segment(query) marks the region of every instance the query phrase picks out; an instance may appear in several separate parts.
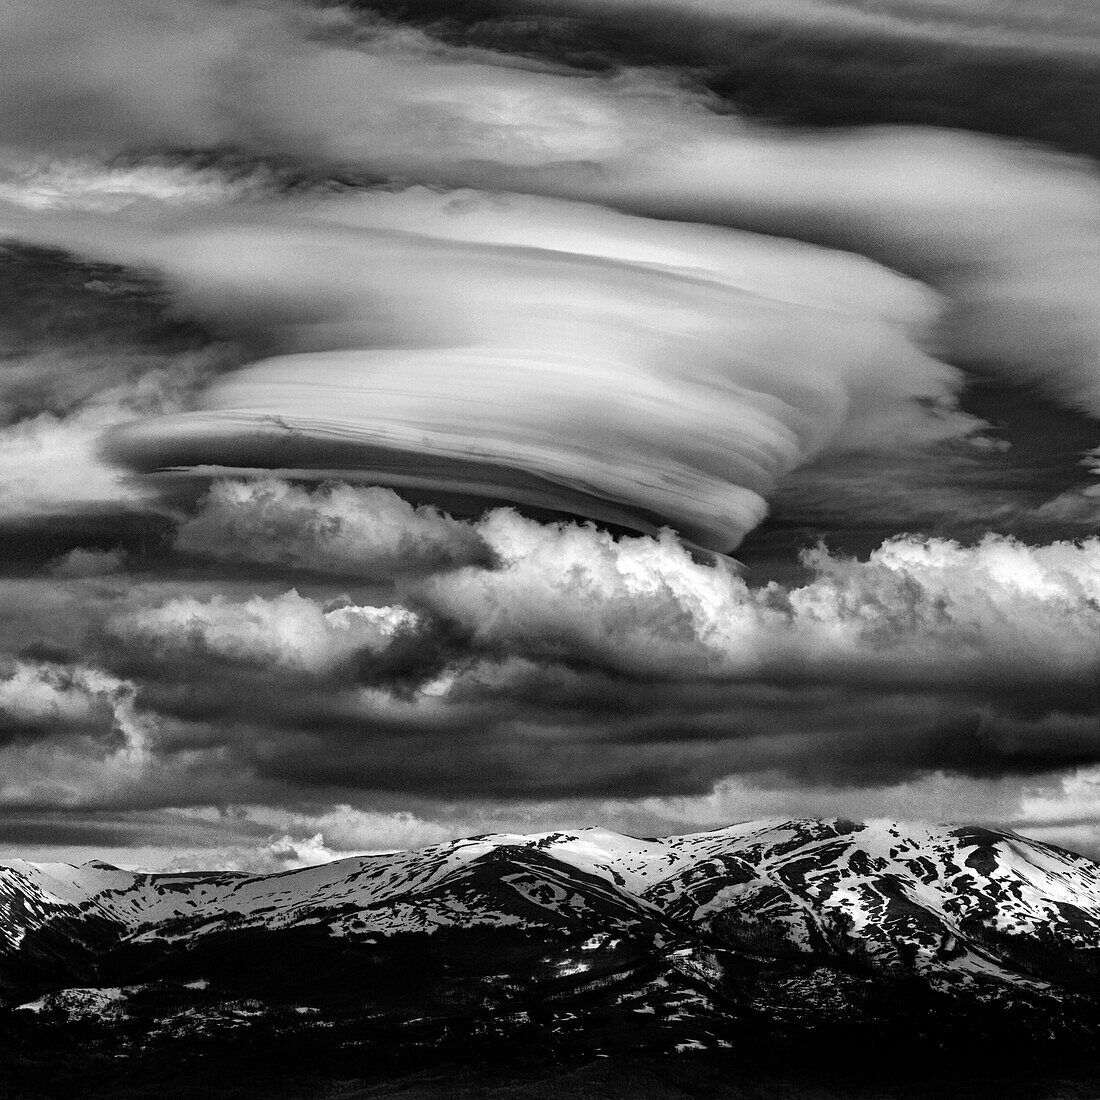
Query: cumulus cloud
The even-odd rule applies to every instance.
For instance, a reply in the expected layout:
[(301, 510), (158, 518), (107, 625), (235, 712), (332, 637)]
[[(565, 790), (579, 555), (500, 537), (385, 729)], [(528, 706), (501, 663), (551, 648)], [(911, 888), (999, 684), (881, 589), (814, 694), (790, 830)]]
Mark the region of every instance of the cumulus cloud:
[(64, 513), (89, 504), (126, 504), (149, 496), (128, 485), (123, 471), (99, 460), (98, 451), (101, 433), (110, 425), (128, 422), (131, 416), (119, 410), (103, 412), (96, 410), (64, 418), (45, 413), (0, 430), (0, 462), (6, 474), (0, 499), (7, 515), (23, 513), (33, 515)]
[(111, 632), (128, 646), (147, 646), (157, 655), (176, 660), (210, 655), (234, 662), (319, 674), (347, 661), (359, 652), (376, 653), (383, 650), (397, 631), (410, 628), (416, 621), (415, 615), (402, 607), (358, 606), (346, 603), (328, 608), (292, 590), (272, 599), (255, 598), (236, 604), (218, 595), (206, 601), (191, 599), (173, 599), (159, 607), (144, 608), (121, 615), (108, 624)]
[(1096, 540), (1035, 546), (992, 536), (970, 547), (941, 539), (893, 538), (863, 562), (817, 550), (807, 554), (808, 584), (750, 587), (729, 564), (701, 565), (673, 537), (615, 539), (588, 526), (542, 525), (498, 509), (475, 526), (498, 560), (493, 568), (468, 566), (408, 584), (407, 605), (330, 607), (293, 593), (232, 603), (222, 598), (156, 600), (154, 591), (138, 594), (139, 607), (111, 618), (103, 659), (137, 680), (141, 708), (157, 718), (161, 788), (140, 777), (141, 799), (208, 799), (218, 792), (400, 791), (461, 799), (705, 793), (722, 776), (739, 775), (774, 787), (800, 783), (838, 790), (901, 782), (934, 770), (974, 776), (1036, 774), (1097, 759), (1100, 555)]
[(476, 643), (496, 652), (589, 660), (627, 675), (691, 677), (954, 686), (979, 692), (984, 684), (1051, 682), (1094, 685), (1099, 668), (1100, 539), (1035, 547), (993, 535), (968, 548), (946, 539), (905, 537), (888, 540), (864, 562), (836, 558), (823, 549), (807, 552), (803, 563), (816, 574), (810, 583), (792, 589), (775, 583), (753, 590), (728, 565), (698, 565), (674, 538), (614, 540), (590, 527), (545, 527), (500, 510), (479, 525), (483, 536), (504, 564), (498, 571), (464, 570), (430, 581), (421, 596), (433, 611), (462, 625)]
[(126, 778), (122, 784), (109, 784), (116, 796), (134, 785), (152, 757), (154, 723), (136, 705), (136, 686), (94, 667), (18, 661), (0, 670), (0, 806), (35, 804), (57, 805), (86, 798), (90, 786), (96, 786), (95, 772)]
[(76, 727), (86, 723), (90, 726), (113, 722), (117, 716), (117, 707), (127, 702), (132, 694), (132, 686), (95, 670), (85, 669), (70, 670), (45, 664), (37, 665), (19, 662), (5, 671), (0, 683), (0, 709), (8, 721), (49, 730), (52, 726)]
[(254, 481), (218, 481), (212, 487), (197, 512), (179, 527), (174, 541), (177, 551), (223, 561), (294, 568), (360, 577), (383, 577), (471, 564), (490, 564), (490, 551), (471, 526), (454, 520), (432, 507), (415, 508), (387, 489), (331, 484), (312, 489), (268, 478)]
[[(1096, 538), (1036, 546), (992, 535), (970, 546), (940, 538), (894, 537), (863, 561), (816, 549), (805, 554), (805, 583), (752, 586), (725, 560), (703, 565), (674, 536), (617, 538), (588, 525), (539, 523), (500, 508), (467, 527), (492, 561), (401, 575), (387, 605), (291, 592), (250, 597), (250, 581), (147, 581), (135, 586), (106, 577), (56, 578), (32, 599), (30, 582), (19, 582), (9, 642), (60, 655), (66, 645), (101, 663), (109, 682), (125, 685), (156, 772), (101, 761), (100, 749), (82, 749), (74, 723), (44, 716), (35, 728), (59, 733), (63, 759), (17, 747), (6, 766), (11, 775), (53, 776), (82, 806), (169, 805), (231, 797), (293, 799), (297, 792), (404, 792), (439, 798), (700, 795), (725, 775), (778, 787), (799, 783), (841, 790), (900, 782), (933, 770), (976, 776), (1036, 774), (1097, 759), (1100, 553)], [(332, 492), (285, 487), (273, 499), (326, 516), (334, 506)], [(232, 483), (246, 512), (272, 486)], [(89, 754), (87, 781), (76, 778), (77, 762)], [(118, 723), (105, 709), (105, 731)]]

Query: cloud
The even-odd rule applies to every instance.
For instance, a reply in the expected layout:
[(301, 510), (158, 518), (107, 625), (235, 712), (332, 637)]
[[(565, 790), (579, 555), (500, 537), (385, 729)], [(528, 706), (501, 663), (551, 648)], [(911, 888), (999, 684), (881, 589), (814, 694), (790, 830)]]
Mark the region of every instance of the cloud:
[[(284, 352), (213, 388), (193, 416), (138, 426), (111, 442), (113, 456), (140, 466), (296, 469), (419, 490), (443, 502), (499, 500), (579, 514), (652, 532), (664, 521), (705, 546), (728, 551), (761, 519), (780, 482), (828, 448), (844, 453), (963, 439), (976, 425), (952, 407), (963, 377), (927, 355), (932, 298), (883, 275), (860, 315), (853, 290), (870, 282), (867, 266), (777, 246), (770, 261), (759, 238), (647, 223), (581, 207), (507, 200), (471, 214), (418, 194), (408, 199), (316, 202), (300, 216), (263, 208), (206, 221), (192, 208), (164, 235), (144, 216), (50, 210), (8, 217), (12, 230), (163, 270), (183, 307), (254, 342)], [(1094, 412), (1100, 409), (1093, 316), (1100, 219), (1095, 175), (1077, 164), (967, 135), (899, 128), (815, 137), (750, 127), (653, 69), (592, 76), (447, 47), (378, 26), (358, 37), (313, 34), (282, 9), (215, 11), (195, 10), (221, 30), (225, 71), (249, 74), (227, 84), (236, 122), (251, 109), (279, 115), (252, 129), (277, 149), (435, 186), (507, 188), (626, 208), (651, 217), (720, 222), (859, 251), (936, 284), (949, 298), (934, 337), (946, 357), (1040, 386), (1053, 399)], [(523, 222), (565, 229), (573, 248), (529, 249)], [(781, 299), (776, 276), (799, 265), (797, 304)], [(241, 60), (242, 18), (264, 24)], [(857, 326), (828, 315), (838, 300)], [(554, 234), (536, 227), (530, 240), (547, 242)]]
[[(934, 341), (946, 356), (1042, 389), (1050, 398), (1087, 411), (1100, 409), (1092, 312), (1100, 209), (1095, 178), (1081, 166), (971, 137), (911, 129), (805, 138), (752, 129), (681, 100), (682, 120), (653, 116), (663, 135), (655, 145), (626, 143), (590, 162), (519, 168), (502, 156), (450, 162), (442, 146), (432, 146), (439, 166), (407, 167), (431, 181), (486, 183), (628, 207), (642, 214), (723, 222), (855, 249), (938, 284), (948, 299), (936, 323), (937, 298), (886, 273), (857, 306), (874, 270), (831, 253), (773, 245), (770, 258), (760, 237), (628, 219), (569, 204), (476, 201), (465, 192), (449, 205), (424, 197), (317, 201), (300, 216), (269, 207), (205, 222), (191, 214), (165, 236), (138, 222), (59, 214), (9, 217), (14, 231), (70, 242), (111, 259), (160, 266), (183, 307), (239, 337), (285, 350), (212, 388), (192, 416), (137, 426), (112, 441), (112, 455), (139, 466), (301, 469), (425, 492), (441, 501), (502, 500), (575, 513), (651, 531), (664, 520), (703, 545), (727, 551), (762, 518), (779, 482), (819, 454), (921, 448), (965, 437), (978, 426), (953, 406), (964, 376), (926, 353)], [(553, 225), (576, 243), (583, 219), (591, 222), (587, 245), (522, 248), (524, 221)], [(622, 137), (639, 106), (631, 96), (608, 93), (611, 113), (590, 122)], [(783, 297), (777, 277), (800, 267), (792, 302)], [(562, 94), (584, 98), (590, 85), (559, 76)], [(497, 69), (492, 78), (523, 86), (530, 73)], [(600, 437), (617, 456), (591, 452)], [(835, 309), (861, 320), (842, 325)]]
[(140, 870), (233, 868), (258, 873), (291, 869), (321, 857), (336, 858), (355, 853), (421, 847), (458, 837), (495, 832), (539, 832), (576, 829), (580, 823), (598, 824), (637, 836), (661, 836), (717, 828), (739, 820), (810, 817), (888, 818), (892, 820), (957, 821), (963, 805), (969, 822), (1009, 828), (1087, 853), (1096, 853), (1093, 769), (1083, 769), (1064, 780), (1054, 773), (1021, 783), (1016, 778), (973, 778), (939, 772), (897, 783), (860, 788), (807, 784), (791, 787), (763, 786), (737, 778), (720, 781), (706, 794), (684, 797), (527, 799), (504, 802), (473, 801), (462, 803), (405, 798), (417, 811), (371, 808), (343, 803), (287, 809), (255, 804), (169, 808), (161, 811), (0, 811), (0, 855), (38, 860), (79, 862), (95, 858)]
[[(844, 122), (844, 86), (874, 80), (900, 99), (859, 112), (960, 122), (1090, 147), (1091, 121), (1075, 107), (1056, 123), (1058, 94), (1018, 111), (1029, 85), (996, 80), (969, 106), (965, 86), (993, 55), (1030, 80), (1048, 64), (1066, 88), (1089, 88), (1088, 53), (1032, 7), (816, 4), (531, 4), (530, 32), (516, 29), (514, 4), (469, 27), (461, 12), (421, 29), (314, 5), (106, 0), (93, 15), (72, 0), (0, 14), (13, 59), (1, 75), (0, 235), (24, 243), (4, 253), (3, 277), (17, 306), (4, 322), (0, 410), (5, 615), (0, 620), (0, 802), (26, 822), (60, 807), (85, 828), (175, 816), (180, 857), (282, 869), (369, 847), (411, 844), (515, 816), (562, 824), (618, 802), (619, 820), (714, 820), (751, 808), (941, 806), (936, 789), (1010, 818), (1026, 786), (1061, 828), (1079, 791), (1059, 792), (1057, 774), (1100, 760), (1100, 543), (1055, 538), (1094, 530), (1095, 502), (1075, 461), (1096, 444), (1100, 192), (1093, 164), (962, 132), (895, 127), (824, 133), (756, 126), (729, 109), (738, 97), (763, 114)], [(724, 558), (779, 503), (773, 524), (792, 546), (824, 521), (859, 541), (860, 558), (818, 547), (759, 585)], [(1031, 434), (1015, 431), (972, 384), (979, 377), (1028, 413)], [(568, 49), (527, 50), (526, 43), (563, 14), (578, 36)], [(797, 45), (771, 66), (776, 28)], [(1092, 28), (1094, 14), (1074, 7), (1064, 26)], [(1073, 422), (1039, 417), (1055, 401)], [(207, 807), (244, 807), (231, 823)]]
[[(949, 344), (970, 361), (1000, 361), (1051, 386), (1051, 392), (1094, 409), (1096, 331), (1088, 307), (1096, 292), (1097, 186), (1089, 171), (1034, 152), (966, 135), (898, 128), (816, 138), (757, 129), (708, 110), (708, 103), (653, 69), (599, 76), (571, 71), (541, 72), (515, 60), (418, 43), (414, 34), (381, 30), (358, 39), (309, 33), (309, 15), (280, 8), (136, 5), (114, 0), (111, 13), (133, 38), (129, 51), (150, 60), (148, 68), (118, 65), (118, 44), (104, 32), (113, 19), (97, 20), (81, 44), (83, 64), (72, 66), (90, 121), (64, 102), (57, 116), (89, 135), (101, 111), (116, 134), (122, 119), (147, 128), (146, 142), (217, 145), (232, 142), (357, 166), (360, 170), (450, 186), (474, 184), (594, 200), (661, 216), (714, 221), (815, 239), (859, 251), (943, 285), (960, 302)], [(83, 19), (73, 5), (54, 0), (14, 29), (29, 40), (15, 55), (28, 61), (9, 76), (12, 102), (25, 102), (48, 143), (51, 112), (43, 105), (36, 56), (48, 53), (57, 68), (55, 27)], [(175, 82), (162, 79), (166, 52), (180, 73)], [(174, 38), (198, 38), (195, 48), (168, 49)], [(826, 17), (855, 16), (852, 8), (833, 4)], [(159, 82), (138, 97), (144, 76), (156, 72)]]
[(153, 723), (136, 707), (136, 686), (93, 667), (19, 661), (0, 671), (0, 806), (46, 804), (54, 807), (85, 799), (101, 774), (113, 777), (108, 788), (124, 800), (151, 758)]
[[(360, 11), (276, 3), (217, 4), (208, 0), (108, 0), (93, 20), (76, 0), (47, 0), (31, 9), (6, 12), (3, 30), (14, 51), (0, 88), (9, 107), (4, 136), (10, 141), (54, 149), (238, 146), (348, 160), (360, 157), (366, 134), (376, 142), (374, 159), (386, 168), (432, 161), (431, 144), (442, 146), (451, 160), (475, 158), (504, 135), (515, 157), (563, 160), (562, 149), (592, 154), (607, 149), (580, 136), (615, 128), (607, 122), (602, 89), (641, 101), (640, 116), (662, 108), (671, 83), (660, 70), (734, 70), (724, 89), (753, 106), (772, 89), (773, 112), (837, 124), (866, 120), (866, 108), (848, 108), (856, 117), (816, 115), (803, 103), (816, 92), (821, 104), (879, 97), (897, 107), (883, 119), (980, 127), (983, 113), (1008, 131), (1066, 137), (1066, 115), (1087, 131), (1089, 116), (1076, 105), (1094, 99), (1095, 16), (1083, 5), (1062, 6), (1056, 21), (1040, 8), (895, 4), (870, 12), (863, 6), (770, 0), (749, 5), (541, 2), (484, 9), (399, 11), (453, 44), (449, 48), (413, 29)], [(604, 78), (573, 81), (589, 96), (562, 95), (561, 60), (605, 69)], [(1009, 91), (982, 86), (990, 62), (1007, 66)], [(527, 74), (523, 86), (501, 74), (510, 66)], [(627, 66), (653, 63), (644, 81)], [(769, 59), (782, 79), (763, 79)], [(419, 146), (408, 135), (416, 129), (428, 140)], [(890, 77), (873, 73), (875, 57)], [(1031, 73), (1045, 64), (1046, 83)]]
[(727, 565), (699, 565), (674, 538), (614, 540), (590, 527), (544, 527), (506, 511), (497, 511), (479, 525), (482, 535), (504, 564), (494, 571), (468, 569), (430, 580), (420, 593), (427, 607), (466, 630), (474, 643), (492, 652), (584, 660), (635, 677), (701, 678), (943, 687), (980, 693), (986, 685), (1003, 692), (1006, 684), (1076, 684), (1086, 692), (1100, 668), (1096, 639), (1100, 624), (1100, 539), (1035, 547), (993, 535), (968, 548), (949, 540), (901, 537), (888, 540), (864, 562), (835, 558), (823, 549), (807, 552), (803, 563), (815, 573), (811, 583), (790, 589), (775, 583), (753, 590)]
[[(1100, 546), (1096, 539), (1035, 546), (993, 535), (969, 546), (941, 538), (894, 537), (863, 561), (814, 550), (805, 555), (806, 583), (751, 586), (724, 560), (704, 565), (671, 535), (617, 539), (588, 525), (539, 523), (502, 508), (467, 526), (492, 563), (401, 573), (387, 605), (289, 592), (249, 595), (254, 579), (126, 582), (109, 576), (12, 583), (10, 644), (22, 644), (29, 660), (101, 665), (106, 682), (122, 685), (150, 767), (133, 766), (82, 744), (73, 722), (45, 713), (33, 728), (54, 747), (31, 752), (24, 737), (5, 756), (8, 775), (21, 776), (18, 804), (50, 776), (69, 804), (107, 807), (203, 803), (228, 797), (294, 799), (306, 792), (403, 792), (462, 800), (702, 794), (723, 776), (747, 776), (757, 783), (849, 788), (901, 781), (935, 770), (974, 776), (1031, 775), (1097, 760)], [(335, 500), (374, 503), (374, 497), (285, 487), (273, 499), (328, 516)], [(242, 497), (244, 513), (272, 487), (256, 482)], [(118, 718), (104, 710), (104, 731), (116, 730)]]
[(1034, 383), (1057, 399), (1098, 415), (1100, 402), (1095, 364), (1099, 336), (1087, 303), (1095, 294), (1100, 248), (1100, 188), (1092, 165), (969, 135), (895, 127), (806, 137), (763, 131), (744, 132), (712, 120), (684, 130), (684, 140), (659, 150), (609, 159), (600, 171), (567, 168), (539, 174), (511, 172), (512, 186), (608, 203), (653, 216), (691, 218), (781, 234), (861, 252), (939, 287), (953, 304), (939, 335), (950, 357)]
[(129, 647), (148, 647), (156, 655), (175, 662), (197, 661), (208, 655), (232, 662), (321, 674), (363, 652), (374, 653), (384, 650), (395, 633), (416, 625), (414, 614), (400, 607), (365, 607), (344, 603), (328, 608), (291, 590), (271, 600), (255, 597), (243, 603), (233, 603), (218, 595), (208, 600), (176, 599), (154, 608), (145, 608), (122, 614), (111, 621), (108, 630)]
[[(778, 479), (826, 447), (921, 451), (946, 441), (966, 442), (980, 425), (952, 408), (959, 374), (920, 350), (935, 300), (918, 286), (857, 259), (694, 226), (648, 227), (645, 222), (555, 203), (497, 203), (470, 195), (452, 213), (417, 194), (403, 204), (373, 201), (321, 203), (307, 220), (261, 210), (259, 224), (227, 223), (137, 245), (160, 263), (183, 302), (217, 328), (269, 332), (292, 353), (259, 362), (206, 390), (200, 411), (136, 423), (112, 435), (107, 453), (142, 470), (194, 467), (199, 474), (263, 469), (386, 484), (458, 506), (505, 500), (654, 531), (664, 521), (706, 546), (726, 551), (759, 522)], [(524, 224), (537, 215), (549, 241), (555, 228), (585, 241), (583, 251), (520, 246)], [(439, 223), (439, 236), (393, 231), (419, 209)]]
[(219, 597), (158, 599), (156, 588), (135, 593), (136, 607), (110, 616), (100, 658), (133, 687), (158, 770), (87, 782), (87, 805), (183, 804), (227, 797), (298, 799), (306, 792), (402, 792), (461, 800), (702, 794), (727, 775), (775, 787), (798, 783), (836, 789), (896, 784), (936, 770), (978, 777), (1039, 774), (1097, 760), (1097, 599), (1100, 565), (1097, 540), (1034, 546), (994, 536), (968, 547), (943, 539), (893, 538), (863, 562), (815, 551), (807, 556), (808, 584), (750, 588), (728, 564), (698, 564), (673, 537), (615, 539), (588, 526), (541, 525), (500, 509), (475, 525), (499, 563), (493, 568), (467, 567), (408, 582), (406, 607), (327, 606), (294, 593), (234, 602)]
[(733, 7), (719, 0), (648, 0), (627, 4), (620, 0), (521, 0), (518, 6), (521, 11), (565, 11), (613, 21), (635, 12), (644, 27), (647, 22), (661, 26), (692, 25), (692, 16), (711, 20), (716, 28), (738, 24), (811, 26), (866, 35), (885, 32), (901, 38), (924, 40), (947, 39), (989, 46), (1010, 45), (1039, 52), (1070, 51), (1091, 52), (1090, 34), (1100, 30), (1094, 11), (1082, 0), (1063, 5), (1058, 21), (1051, 21), (1048, 9), (1038, 0), (1025, 0), (1009, 9), (988, 0), (969, 0), (945, 5), (934, 0), (889, 0), (872, 9), (849, 0), (745, 0)]
[(152, 495), (98, 456), (103, 431), (142, 416), (154, 416), (186, 407), (192, 395), (234, 361), (234, 349), (172, 316), (163, 291), (149, 275), (107, 264), (84, 261), (52, 250), (10, 244), (0, 248), (0, 289), (13, 305), (0, 319), (0, 347), (4, 351), (0, 382), (0, 502), (7, 522), (107, 509), (138, 510), (150, 505)]
[(149, 498), (129, 485), (122, 471), (98, 460), (99, 437), (106, 427), (129, 420), (127, 413), (94, 410), (63, 419), (46, 413), (0, 430), (0, 465), (5, 471), (4, 485), (0, 493), (0, 502), (7, 514), (59, 514), (92, 504), (125, 504)]
[(100, 576), (119, 572), (123, 569), (126, 557), (124, 549), (118, 548), (110, 550), (88, 549), (77, 547), (48, 564), (49, 571), (58, 577), (67, 578)]
[(431, 5), (401, 12), (446, 42), (476, 44), (595, 69), (656, 60), (689, 68), (694, 77), (744, 111), (786, 123), (843, 126), (883, 122), (926, 124), (1028, 137), (1096, 155), (1098, 133), (1093, 116), (1097, 99), (1095, 13), (1086, 2), (1062, 6), (1055, 20), (1043, 4), (922, 4), (907, 0), (870, 9), (866, 5), (775, 0), (735, 5), (687, 2), (631, 3), (538, 0), (480, 8), (465, 22), (453, 12), (441, 13)]
[(336, 33), (349, 25), (339, 14), (285, 3), (221, 4), (211, 0), (107, 0), (93, 19), (76, 0), (47, 0), (33, 10), (4, 10), (2, 28), (14, 52), (0, 82), (0, 92), (9, 105), (0, 139), (24, 149), (86, 154), (134, 149), (237, 147), (255, 151), (349, 161), (360, 157), (365, 137), (375, 144), (374, 161), (390, 170), (437, 159), (422, 137), (446, 148), (451, 158), (477, 157), (506, 135), (517, 163), (542, 163), (580, 150), (598, 156), (617, 127), (608, 102), (621, 93), (650, 109), (675, 99), (675, 83), (656, 75), (623, 74), (608, 82), (591, 82), (589, 96), (578, 99), (551, 74), (528, 70), (528, 80), (519, 88), (489, 51), (463, 51), (451, 57), (409, 29), (378, 28), (378, 33), (353, 37)]
[(219, 481), (213, 485), (197, 512), (178, 528), (174, 547), (180, 552), (223, 561), (299, 569), (359, 577), (383, 577), (491, 562), (491, 553), (471, 526), (454, 520), (430, 506), (415, 508), (387, 489), (331, 484), (312, 489), (270, 479), (251, 481)]
[(93, 669), (69, 669), (43, 664), (36, 665), (20, 662), (6, 669), (0, 681), (0, 710), (6, 722), (28, 730), (36, 727), (46, 732), (59, 727), (72, 729), (111, 726), (120, 719), (119, 709), (132, 701), (132, 686)]
[(215, 866), (258, 873), (270, 873), (320, 864), (348, 856), (423, 847), (454, 838), (453, 830), (438, 822), (423, 820), (405, 810), (391, 813), (356, 809), (346, 804), (337, 804), (319, 813), (281, 810), (264, 806), (235, 806), (228, 812), (200, 808), (175, 812), (176, 820), (209, 822), (232, 836), (237, 831), (274, 830), (257, 840), (173, 855), (161, 870), (193, 870)]
[(72, 0), (48, 0), (33, 10), (5, 6), (3, 21), (5, 38), (13, 45), (12, 65), (6, 66), (0, 89), (12, 109), (6, 116), (5, 137), (35, 147), (58, 145), (84, 149), (101, 147), (104, 142), (138, 143), (161, 142), (202, 145), (231, 139), (233, 133), (221, 97), (247, 74), (242, 51), (247, 34), (253, 36), (259, 51), (273, 46), (271, 17), (255, 6), (111, 0), (94, 16)]
[[(772, 0), (726, 4), (695, 2), (587, 2), (583, 0), (526, 0), (456, 9), (433, 4), (403, 5), (377, 0), (371, 6), (410, 22), (451, 47), (486, 48), (540, 62), (605, 73), (624, 66), (645, 64), (679, 68), (738, 110), (769, 121), (795, 125), (844, 127), (883, 123), (938, 126), (1019, 137), (1094, 156), (1099, 152), (1096, 12), (1086, 0), (1060, 6), (1055, 19), (1044, 4), (923, 4), (905, 0), (869, 9), (865, 4)], [(377, 33), (377, 15), (358, 10), (360, 33)]]
[(0, 167), (0, 199), (31, 210), (71, 209), (109, 213), (144, 204), (171, 204), (175, 206), (220, 206), (252, 194), (259, 195), (274, 187), (279, 177), (272, 167), (262, 164), (250, 165), (247, 172), (227, 173), (225, 156), (217, 166), (147, 162), (106, 164), (92, 157), (49, 158), (21, 155), (9, 148)]

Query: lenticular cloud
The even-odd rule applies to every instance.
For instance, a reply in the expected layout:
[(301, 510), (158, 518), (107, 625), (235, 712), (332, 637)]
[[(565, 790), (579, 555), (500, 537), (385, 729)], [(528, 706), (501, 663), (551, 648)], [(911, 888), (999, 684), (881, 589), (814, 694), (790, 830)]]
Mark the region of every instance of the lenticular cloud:
[[(137, 423), (111, 436), (107, 454), (139, 470), (284, 471), (412, 490), (448, 506), (503, 501), (593, 518), (652, 533), (667, 524), (707, 548), (728, 551), (765, 516), (767, 499), (780, 479), (823, 448), (918, 449), (971, 434), (975, 422), (951, 409), (958, 373), (923, 350), (937, 301), (928, 289), (859, 258), (715, 228), (659, 223), (553, 201), (501, 203), (470, 194), (450, 206), (418, 193), (318, 204), (308, 218), (273, 208), (139, 239), (136, 251), (159, 265), (187, 307), (243, 340), (259, 332), (286, 352), (226, 376), (201, 394), (196, 411)], [(521, 245), (525, 224), (535, 224), (534, 241)], [(403, 228), (412, 216), (422, 223), (417, 234)]]
[[(258, 361), (197, 397), (187, 412), (111, 432), (107, 455), (144, 473), (173, 468), (198, 473), (264, 470), (390, 486), (469, 510), (497, 501), (580, 515), (654, 534), (664, 523), (705, 548), (729, 551), (765, 516), (768, 502), (790, 473), (826, 452), (897, 455), (967, 438), (976, 424), (955, 409), (964, 363), (1003, 373), (1077, 409), (1098, 409), (1094, 312), (1099, 200), (1094, 174), (1076, 164), (975, 136), (898, 128), (816, 137), (754, 127), (666, 71), (625, 67), (600, 76), (442, 44), (377, 21), (341, 38), (349, 13), (325, 17), (279, 5), (242, 9), (192, 1), (182, 9), (220, 32), (192, 43), (191, 23), (158, 4), (163, 29), (147, 16), (125, 24), (142, 47), (164, 30), (192, 60), (168, 88), (110, 70), (111, 44), (93, 27), (87, 67), (99, 81), (77, 146), (28, 88), (38, 86), (28, 60), (53, 47), (32, 18), (14, 28), (27, 39), (7, 83), (22, 120), (6, 137), (19, 147), (69, 149), (109, 143), (100, 115), (125, 116), (131, 142), (224, 143), (388, 180), (394, 191), (262, 203), (262, 185), (225, 190), (226, 207), (182, 200), (179, 185), (151, 179), (143, 202), (129, 180), (125, 203), (102, 203), (102, 188), (83, 186), (84, 205), (42, 201), (42, 173), (6, 187), (0, 231), (159, 272), (182, 310), (239, 339)], [(204, 95), (204, 74), (220, 94)]]

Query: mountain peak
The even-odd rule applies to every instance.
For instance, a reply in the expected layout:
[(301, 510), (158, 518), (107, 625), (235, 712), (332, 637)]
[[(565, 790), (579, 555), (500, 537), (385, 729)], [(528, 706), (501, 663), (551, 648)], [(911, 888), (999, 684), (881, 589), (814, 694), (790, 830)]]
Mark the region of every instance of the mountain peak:
[(696, 1050), (729, 1048), (752, 1018), (766, 1029), (886, 1028), (905, 1036), (1018, 1022), (1028, 1034), (1052, 1035), (1080, 1020), (1100, 1019), (1100, 864), (1015, 834), (982, 827), (804, 819), (739, 822), (715, 831), (644, 839), (597, 827), (527, 834), (487, 834), (408, 851), (347, 858), (276, 875), (218, 871), (139, 875), (97, 859), (75, 866), (0, 861), (0, 995), (48, 1028), (60, 1016), (133, 1036), (137, 1014), (165, 1005), (144, 1041), (165, 1044), (196, 1031), (234, 1038), (247, 1021), (278, 1020), (283, 1028), (347, 1027), (352, 1017), (383, 1042), (405, 1043), (411, 1026), (452, 1027), (466, 1045), (471, 1034), (508, 1034), (542, 1019), (554, 1044), (567, 1034), (590, 1046), (598, 1035), (636, 1035), (647, 1049)]
[(638, 838), (596, 826), (534, 834), (485, 834), (414, 851), (355, 857), (268, 876), (213, 871), (179, 874), (136, 874), (95, 859), (81, 865), (0, 863), (0, 899), (7, 899), (9, 946), (45, 935), (60, 920), (94, 920), (116, 940), (193, 942), (237, 928), (318, 926), (349, 942), (446, 928), (515, 926), (616, 928), (664, 924), (668, 936), (702, 933), (734, 945), (768, 936), (796, 951), (860, 952), (882, 967), (960, 978), (977, 972), (1012, 977), (1014, 965), (993, 941), (1025, 937), (1074, 951), (1100, 949), (1100, 865), (1012, 833), (974, 826), (935, 826), (888, 821), (776, 820), (738, 822), (719, 830), (660, 838)]

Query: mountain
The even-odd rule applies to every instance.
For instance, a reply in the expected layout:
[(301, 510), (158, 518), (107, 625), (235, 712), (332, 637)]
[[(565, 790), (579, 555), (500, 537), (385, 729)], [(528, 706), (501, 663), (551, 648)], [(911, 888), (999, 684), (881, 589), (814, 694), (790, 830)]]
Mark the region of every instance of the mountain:
[(760, 1051), (827, 1051), (859, 1034), (862, 1048), (899, 1052), (987, 1049), (1089, 1051), (1100, 1030), (1100, 864), (1018, 835), (979, 828), (799, 820), (745, 823), (695, 835), (644, 840), (594, 828), (534, 835), (488, 834), (412, 852), (364, 856), (269, 876), (222, 872), (141, 875), (103, 864), (0, 863), (0, 1022), (39, 1071), (63, 1049), (84, 1080), (133, 1060), (202, 1059), (250, 1050), (267, 1061), (297, 1049), (327, 1062), (366, 1057), (376, 1066), (513, 1062), (520, 1054), (560, 1064), (645, 1055), (697, 1061)]

